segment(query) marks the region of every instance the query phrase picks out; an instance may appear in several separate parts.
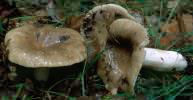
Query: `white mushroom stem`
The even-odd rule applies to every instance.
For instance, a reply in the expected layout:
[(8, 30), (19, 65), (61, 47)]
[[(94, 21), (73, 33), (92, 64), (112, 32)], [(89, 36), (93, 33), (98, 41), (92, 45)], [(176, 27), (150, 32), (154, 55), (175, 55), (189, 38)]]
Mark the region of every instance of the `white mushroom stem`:
[(169, 51), (156, 49), (150, 48), (145, 48), (146, 53), (143, 65), (144, 67), (154, 69), (152, 70), (163, 71), (170, 71), (172, 70), (181, 71), (185, 70), (186, 67), (187, 69), (188, 63), (183, 55), (177, 52), (173, 51)]
[(49, 74), (49, 68), (38, 68), (34, 69), (34, 75), (35, 79), (39, 81), (43, 81), (46, 82), (48, 78)]

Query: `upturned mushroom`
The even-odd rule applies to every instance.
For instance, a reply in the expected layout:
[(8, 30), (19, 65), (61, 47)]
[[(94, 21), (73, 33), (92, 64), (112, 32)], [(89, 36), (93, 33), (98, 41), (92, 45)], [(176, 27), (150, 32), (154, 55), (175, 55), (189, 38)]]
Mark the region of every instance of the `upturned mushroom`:
[(106, 89), (110, 91), (112, 94), (116, 94), (119, 88), (125, 91), (130, 91), (128, 92), (134, 93), (134, 85), (142, 65), (144, 58), (145, 55), (144, 48), (148, 43), (149, 42), (146, 29), (143, 26), (136, 22), (136, 21), (127, 11), (127, 10), (120, 6), (112, 4), (105, 4), (107, 5), (98, 6), (92, 9), (86, 16), (83, 22), (82, 29), (81, 27), (81, 32), (84, 36), (88, 42), (87, 43), (89, 53), (90, 57), (89, 59), (92, 59), (95, 54), (100, 51), (104, 50), (106, 48), (107, 50), (103, 53), (101, 58), (98, 62), (97, 69), (98, 74), (102, 79), (105, 84)]
[[(107, 86), (114, 89), (109, 89), (112, 93), (116, 94), (117, 88), (112, 88), (115, 87), (119, 87), (120, 89), (134, 93), (134, 88), (137, 77), (142, 66), (151, 69), (158, 71), (166, 71), (164, 72), (173, 71), (185, 71), (186, 69), (191, 70), (192, 62), (191, 57), (186, 57), (179, 53), (174, 51), (169, 51), (150, 48), (145, 48), (149, 41), (147, 36), (147, 32), (145, 28), (139, 24), (131, 20), (125, 19), (116, 19), (110, 26), (109, 31), (109, 35), (111, 36), (107, 42), (106, 47), (109, 48), (103, 55), (98, 64), (98, 73), (101, 77)], [(135, 46), (140, 43), (142, 43), (137, 47)], [(134, 49), (137, 48), (139, 49)]]
[(46, 81), (48, 77), (49, 72), (49, 68), (70, 66), (83, 61), (86, 57), (86, 48), (84, 44), (84, 40), (78, 32), (68, 28), (64, 28), (54, 27), (50, 25), (37, 26), (33, 25), (26, 25), (21, 27), (13, 29), (6, 34), (4, 43), (7, 44), (7, 48), (6, 48), (9, 52), (8, 57), (9, 61), (15, 64), (17, 64), (24, 67), (30, 68), (34, 68), (34, 74), (36, 79), (40, 81)]
[(109, 90), (112, 94), (116, 94), (119, 89), (133, 93), (134, 93), (134, 88), (136, 79), (142, 66), (156, 70), (161, 71), (170, 71), (174, 69), (181, 71), (190, 66), (184, 57), (180, 54), (176, 52), (172, 51), (167, 51), (150, 48), (144, 48), (149, 42), (146, 29), (140, 24), (131, 16), (127, 12), (125, 9), (120, 6), (112, 4), (108, 4), (104, 5), (98, 6), (89, 11), (85, 17), (81, 28), (81, 32), (87, 41), (89, 59), (92, 59), (96, 54), (96, 53), (104, 50), (101, 59), (99, 59), (97, 67), (97, 71), (99, 75), (102, 79), (105, 84), (107, 90)]

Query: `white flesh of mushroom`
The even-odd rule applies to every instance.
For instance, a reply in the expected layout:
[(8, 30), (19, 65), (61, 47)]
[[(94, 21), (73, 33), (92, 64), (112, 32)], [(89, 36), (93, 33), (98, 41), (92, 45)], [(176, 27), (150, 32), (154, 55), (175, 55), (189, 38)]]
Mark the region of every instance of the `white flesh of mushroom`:
[(187, 66), (188, 65), (186, 60), (185, 57), (183, 57), (180, 53), (173, 51), (169, 51), (156, 49), (150, 48), (145, 48), (146, 53), (143, 65), (144, 67), (159, 71), (170, 71), (175, 69), (177, 71), (183, 71)]

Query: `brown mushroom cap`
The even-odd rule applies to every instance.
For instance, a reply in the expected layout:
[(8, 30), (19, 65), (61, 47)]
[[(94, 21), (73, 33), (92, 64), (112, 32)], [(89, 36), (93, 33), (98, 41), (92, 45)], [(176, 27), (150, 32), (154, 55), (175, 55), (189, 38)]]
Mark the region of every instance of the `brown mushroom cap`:
[(142, 47), (146, 46), (149, 42), (149, 39), (147, 31), (142, 25), (132, 20), (127, 19), (123, 18), (115, 20), (112, 24), (111, 24), (109, 29), (109, 33), (111, 37), (111, 39), (120, 38), (128, 40), (131, 42), (132, 42), (133, 46), (138, 47)]
[(135, 20), (135, 18), (129, 14), (127, 10), (119, 5), (113, 4), (105, 4), (103, 5), (97, 6), (93, 8), (93, 9), (89, 11), (89, 14), (94, 14), (96, 15), (96, 19), (97, 21), (100, 20), (101, 17), (104, 17), (101, 19), (105, 19), (102, 21), (109, 21), (109, 20), (113, 21), (115, 18), (116, 17), (129, 18), (127, 19)]
[(84, 40), (78, 32), (68, 28), (62, 28), (54, 27), (50, 25), (44, 25), (43, 27), (39, 27), (39, 28), (33, 25), (28, 25), (17, 28), (16, 28), (7, 33), (5, 39), (5, 44), (7, 44), (7, 49), (9, 52), (8, 59), (12, 62), (22, 66), (34, 68), (43, 67), (52, 67), (69, 66), (73, 64), (78, 63), (82, 61), (86, 58), (86, 49), (84, 44)]
[(118, 19), (113, 22), (110, 26), (109, 31), (109, 36), (107, 39), (106, 48), (111, 48), (105, 51), (98, 63), (98, 73), (101, 78), (106, 85), (106, 87), (112, 94), (116, 94), (117, 89), (119, 88), (125, 91), (129, 92), (134, 93), (134, 88), (137, 77), (141, 69), (144, 60), (145, 54), (144, 48), (149, 42), (146, 29), (141, 25), (132, 20), (126, 19), (122, 18), (124, 19)]

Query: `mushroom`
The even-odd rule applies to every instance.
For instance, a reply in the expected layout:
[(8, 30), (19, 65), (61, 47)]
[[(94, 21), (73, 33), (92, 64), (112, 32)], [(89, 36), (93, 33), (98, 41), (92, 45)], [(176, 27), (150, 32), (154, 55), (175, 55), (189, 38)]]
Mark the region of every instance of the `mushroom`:
[(9, 52), (8, 57), (9, 61), (15, 64), (17, 64), (21, 66), (29, 68), (33, 68), (35, 69), (34, 74), (36, 79), (40, 81), (46, 81), (48, 77), (49, 72), (49, 68), (52, 68), (70, 66), (83, 61), (86, 57), (86, 48), (84, 44), (84, 40), (79, 33), (73, 30), (68, 28), (64, 28), (54, 27), (50, 25), (39, 26), (31, 25), (26, 25), (21, 27), (13, 29), (7, 33), (5, 37), (5, 41), (4, 41), (7, 46), (6, 48)]
[(127, 11), (127, 10), (122, 7), (118, 5), (112, 4), (106, 4), (99, 6), (95, 7), (87, 13), (83, 22), (83, 24), (81, 28), (81, 34), (85, 37), (87, 41), (88, 53), (89, 58), (87, 59), (91, 59), (97, 54), (95, 53), (103, 50), (106, 48), (107, 50), (103, 53), (101, 58), (98, 62), (97, 69), (98, 74), (102, 79), (105, 84), (106, 89), (110, 91), (112, 94), (116, 94), (118, 89), (119, 88), (120, 88), (125, 91), (130, 91), (128, 92), (134, 93), (134, 85), (142, 65), (145, 56), (144, 47), (148, 44), (149, 40), (148, 39), (146, 30), (143, 26), (136, 22), (135, 18), (130, 15)]
[(98, 74), (106, 85), (106, 87), (112, 94), (116, 94), (118, 89), (119, 88), (124, 91), (128, 91), (129, 92), (134, 93), (134, 88), (136, 80), (141, 68), (144, 61), (145, 53), (144, 48), (149, 42), (149, 38), (148, 38), (146, 29), (141, 25), (132, 20), (131, 20), (123, 18), (115, 20), (110, 26), (109, 31), (109, 38), (107, 39), (106, 48), (108, 48), (99, 61), (98, 66)]
[(183, 71), (187, 69), (191, 69), (192, 64), (190, 63), (192, 62), (190, 57), (185, 57), (181, 54), (177, 52), (173, 51), (169, 51), (150, 48), (145, 48), (145, 47), (149, 42), (146, 29), (141, 25), (140, 24), (128, 19), (117, 19), (110, 25), (109, 32), (109, 37), (107, 40), (106, 46), (107, 50), (104, 53), (98, 64), (98, 73), (101, 77), (106, 85), (107, 89), (110, 90), (112, 94), (116, 94), (118, 88), (119, 88), (125, 91), (129, 91), (134, 94), (134, 88), (137, 77), (142, 66), (155, 70), (160, 71), (170, 71), (174, 70), (179, 71)]
[(185, 58), (180, 54), (176, 52), (172, 51), (167, 51), (150, 48), (144, 48), (149, 42), (146, 29), (136, 21), (134, 17), (130, 16), (125, 9), (120, 6), (113, 4), (106, 4), (104, 5), (98, 6), (89, 11), (85, 17), (81, 29), (81, 33), (87, 41), (88, 55), (89, 59), (92, 59), (96, 54), (96, 52), (104, 51), (101, 57), (98, 62), (97, 69), (98, 74), (102, 79), (105, 84), (107, 90), (109, 90), (112, 94), (116, 94), (119, 88), (120, 89), (134, 93), (134, 88), (137, 77), (142, 66), (156, 70), (163, 71), (170, 71), (174, 69), (181, 71), (193, 65), (190, 65), (189, 61), (192, 62), (191, 58)]

